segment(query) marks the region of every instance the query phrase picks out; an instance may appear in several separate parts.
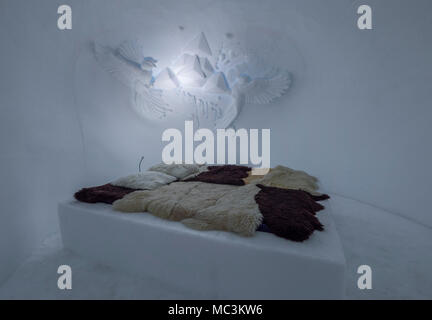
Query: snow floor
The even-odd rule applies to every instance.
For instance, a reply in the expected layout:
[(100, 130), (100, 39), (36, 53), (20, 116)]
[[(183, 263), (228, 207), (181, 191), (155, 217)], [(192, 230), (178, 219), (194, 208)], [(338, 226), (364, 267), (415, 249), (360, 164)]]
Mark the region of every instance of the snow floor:
[[(342, 241), (347, 262), (346, 285), (346, 299), (432, 299), (432, 229), (366, 204), (335, 195), (333, 195), (331, 201), (334, 219)], [(195, 294), (151, 278), (138, 278), (91, 262), (63, 249), (59, 235), (54, 235), (45, 241), (21, 267), (8, 279), (0, 289), (0, 299), (201, 299)], [(373, 272), (373, 288), (369, 290), (358, 290), (357, 285), (357, 267), (364, 264), (370, 265)], [(63, 264), (72, 266), (73, 289), (62, 291), (57, 288), (57, 267)]]

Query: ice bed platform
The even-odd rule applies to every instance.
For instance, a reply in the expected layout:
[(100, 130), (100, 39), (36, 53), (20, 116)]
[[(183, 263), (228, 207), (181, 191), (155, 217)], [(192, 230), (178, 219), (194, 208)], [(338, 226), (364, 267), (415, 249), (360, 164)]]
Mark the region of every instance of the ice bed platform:
[(59, 204), (59, 221), (64, 247), (91, 260), (117, 268), (133, 274), (149, 276), (198, 293), (202, 298), (227, 299), (334, 299), (343, 298), (344, 284), (345, 260), (338, 234), (333, 223), (328, 201), (322, 202), (327, 208), (317, 214), (326, 229), (322, 232), (315, 232), (307, 241), (300, 243), (287, 240), (268, 233), (257, 232), (255, 236), (248, 238), (221, 231), (198, 231), (190, 229), (178, 222), (167, 221), (153, 216), (147, 213), (132, 213), (128, 214), (114, 211), (110, 205), (100, 204), (88, 204), (75, 201), (68, 201)]

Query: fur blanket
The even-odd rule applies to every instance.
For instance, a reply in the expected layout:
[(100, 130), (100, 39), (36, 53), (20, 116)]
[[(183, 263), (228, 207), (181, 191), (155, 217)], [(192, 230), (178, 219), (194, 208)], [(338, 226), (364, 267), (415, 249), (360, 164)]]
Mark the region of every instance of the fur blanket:
[(146, 172), (138, 173), (119, 178), (110, 184), (121, 187), (136, 189), (147, 190), (151, 190), (170, 183), (178, 179), (173, 176), (166, 174), (162, 172), (150, 171), (144, 171)]
[(231, 165), (222, 165), (220, 166), (208, 166), (206, 171), (200, 173), (194, 177), (184, 180), (187, 181), (198, 181), (219, 184), (239, 185), (243, 185), (246, 183), (242, 180), (248, 177), (248, 172), (250, 172), (251, 168), (245, 166)]
[(87, 188), (83, 188), (74, 194), (75, 199), (82, 202), (91, 203), (97, 203), (99, 202), (108, 204), (112, 204), (113, 202), (122, 198), (126, 195), (132, 192), (137, 191), (137, 189), (128, 188), (119, 186), (115, 186), (111, 184), (106, 184), (104, 185)]
[[(279, 165), (264, 176), (251, 176), (249, 167), (232, 165), (216, 166), (178, 165), (160, 165), (152, 167), (153, 170), (119, 179), (121, 187), (111, 184), (90, 188), (84, 188), (75, 194), (75, 198), (80, 201), (114, 203), (114, 210), (126, 212), (148, 212), (154, 215), (168, 220), (179, 221), (189, 227), (200, 230), (221, 230), (233, 232), (245, 236), (252, 236), (256, 230), (266, 231), (294, 241), (302, 241), (309, 238), (315, 230), (322, 231), (323, 227), (314, 213), (324, 208), (315, 201), (325, 200), (329, 197), (317, 192), (318, 188), (317, 179), (302, 171), (297, 171)], [(136, 189), (152, 189), (147, 185), (158, 182), (155, 190), (136, 191)], [(171, 182), (185, 176), (182, 182)], [(158, 179), (160, 175), (169, 177), (166, 179)], [(157, 175), (157, 181), (149, 178)], [(166, 172), (175, 175), (170, 177)]]
[(233, 232), (245, 236), (252, 236), (260, 226), (264, 222), (269, 231), (281, 237), (296, 241), (302, 241), (308, 239), (315, 230), (323, 231), (323, 226), (315, 216), (316, 212), (325, 208), (314, 201), (325, 200), (328, 196), (313, 196), (306, 192), (301, 190), (284, 189), (252, 184), (238, 186), (197, 182), (175, 182), (169, 185), (153, 190), (137, 191), (127, 195), (113, 204), (115, 210), (126, 212), (148, 212), (156, 216), (166, 219), (181, 222), (187, 226), (199, 230), (220, 230)]
[(136, 191), (113, 203), (114, 210), (126, 212), (149, 212), (154, 215), (168, 220), (179, 221), (189, 227), (200, 230), (219, 230), (230, 231), (245, 236), (252, 236), (260, 225), (263, 217), (254, 198), (260, 189), (256, 186), (252, 185), (240, 187), (230, 185), (203, 183), (205, 182), (175, 182), (154, 190)]
[(316, 191), (319, 189), (318, 182), (317, 178), (308, 174), (304, 171), (294, 170), (284, 166), (280, 165), (272, 169), (267, 174), (262, 176), (258, 175), (250, 175), (242, 180), (247, 184), (252, 183), (259, 184), (271, 187), (276, 187), (284, 189), (302, 190), (315, 195), (320, 195), (322, 194)]
[(207, 170), (207, 167), (203, 165), (193, 164), (172, 164), (168, 165), (163, 163), (158, 164), (153, 166), (147, 170), (150, 171), (161, 172), (175, 177), (179, 180), (190, 178), (198, 174), (203, 171)]
[(261, 189), (255, 197), (255, 199), (264, 218), (263, 223), (272, 233), (285, 238), (296, 241), (303, 241), (309, 238), (312, 233), (316, 230), (320, 231), (325, 230), (323, 226), (314, 214), (325, 207), (315, 201), (327, 200), (329, 195), (314, 196), (302, 190), (282, 189), (281, 188), (269, 187), (258, 184), (257, 186)]

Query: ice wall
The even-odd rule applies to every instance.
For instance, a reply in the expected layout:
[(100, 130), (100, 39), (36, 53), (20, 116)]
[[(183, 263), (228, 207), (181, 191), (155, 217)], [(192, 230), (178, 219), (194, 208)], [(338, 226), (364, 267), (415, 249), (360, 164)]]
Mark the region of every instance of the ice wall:
[[(432, 175), (429, 165), (432, 161), (430, 146), (432, 112), (430, 108), (432, 42), (430, 41), (432, 4), (428, 1), (366, 1), (373, 9), (374, 30), (362, 32), (356, 28), (357, 7), (364, 2), (339, 0), (327, 1), (206, 1), (114, 1), (22, 1), (2, 0), (0, 4), (1, 75), (0, 80), (0, 135), (2, 151), (0, 157), (2, 180), (0, 222), (0, 281), (6, 277), (44, 236), (57, 230), (56, 203), (82, 185), (102, 183), (119, 175), (136, 171), (139, 158), (144, 155), (144, 167), (161, 160), (161, 133), (167, 127), (182, 126), (178, 123), (159, 125), (138, 119), (129, 106), (129, 92), (98, 68), (91, 55), (88, 43), (96, 38), (115, 43), (125, 37), (138, 37), (148, 42), (148, 54), (158, 58), (161, 65), (167, 64), (187, 41), (199, 32), (204, 31), (214, 51), (223, 39), (238, 40), (248, 48), (293, 71), (294, 85), (288, 95), (271, 106), (245, 106), (236, 127), (272, 128), (272, 165), (283, 164), (308, 171), (320, 178), (326, 190), (367, 202), (432, 226), (427, 193)], [(57, 6), (66, 3), (72, 6), (73, 13), (73, 30), (57, 31)]]
[(4, 280), (41, 240), (58, 229), (56, 211), (57, 199), (68, 197), (82, 182), (84, 171), (83, 147), (78, 118), (71, 89), (75, 48), (75, 41), (72, 34), (60, 34), (53, 24), (56, 20), (56, 9), (47, 1), (42, 2), (24, 1), (0, 1), (0, 40), (1, 44), (0, 63), (0, 179), (2, 183), (0, 194), (0, 283)]

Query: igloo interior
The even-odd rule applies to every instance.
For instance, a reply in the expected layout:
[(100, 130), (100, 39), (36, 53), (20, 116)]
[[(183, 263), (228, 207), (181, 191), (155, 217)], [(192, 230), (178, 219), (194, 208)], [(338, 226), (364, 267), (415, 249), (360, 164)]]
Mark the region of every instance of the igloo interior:
[[(197, 55), (201, 76), (212, 79), (204, 88), (220, 95), (215, 98), (222, 106), (225, 92), (235, 92), (228, 74), (216, 73), (209, 77), (206, 70), (215, 69), (218, 50), (227, 44), (237, 47), (289, 72), (289, 91), (268, 104), (243, 103), (240, 111), (229, 123), (235, 128), (271, 129), (271, 168), (281, 165), (303, 171), (318, 178), (321, 191), (331, 196), (324, 206), (329, 206), (344, 262), (342, 299), (430, 299), (432, 295), (432, 216), (429, 201), (432, 155), (430, 146), (432, 113), (430, 98), (432, 82), (431, 2), (426, 0), (407, 1), (367, 0), (373, 11), (373, 29), (359, 30), (357, 8), (364, 2), (336, 0), (325, 1), (277, 0), (266, 1), (164, 0), (69, 0), (73, 22), (71, 30), (58, 30), (58, 1), (1, 0), (0, 4), (1, 74), (0, 79), (1, 199), (0, 222), (0, 299), (201, 299), (195, 291), (170, 281), (127, 272), (113, 264), (103, 264), (63, 247), (58, 210), (58, 203), (73, 198), (74, 193), (84, 187), (103, 185), (120, 177), (139, 172), (137, 167), (147, 168), (161, 162), (162, 151), (166, 144), (161, 137), (167, 128), (184, 129), (183, 106), (174, 95), (168, 102), (174, 116), (163, 121), (140, 116), (132, 106), (130, 89), (106, 72), (95, 57), (95, 43), (115, 48), (125, 40), (134, 39), (142, 44), (145, 55), (158, 60), (152, 75), (161, 74), (160, 81), (153, 79), (155, 87), (164, 80), (175, 87), (190, 80), (197, 61), (189, 60), (191, 70), (174, 70), (175, 61), (190, 40), (204, 33), (213, 54), (207, 61)], [(59, 265), (70, 265), (74, 274), (74, 290), (60, 290), (57, 286)], [(367, 264), (373, 272), (373, 290), (360, 290), (358, 267)], [(256, 241), (223, 231), (215, 231), (227, 237), (224, 241)], [(310, 239), (300, 243), (284, 239), (287, 246), (294, 246), (299, 251), (320, 232), (314, 232)], [(303, 292), (301, 298), (315, 298), (314, 293)], [(214, 231), (194, 231), (198, 236)], [(240, 76), (247, 84), (252, 82), (247, 76)], [(168, 242), (162, 247), (170, 255)], [(162, 245), (155, 239), (154, 248)]]

